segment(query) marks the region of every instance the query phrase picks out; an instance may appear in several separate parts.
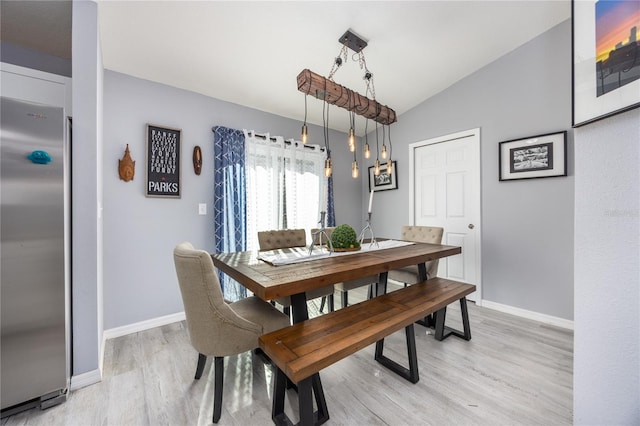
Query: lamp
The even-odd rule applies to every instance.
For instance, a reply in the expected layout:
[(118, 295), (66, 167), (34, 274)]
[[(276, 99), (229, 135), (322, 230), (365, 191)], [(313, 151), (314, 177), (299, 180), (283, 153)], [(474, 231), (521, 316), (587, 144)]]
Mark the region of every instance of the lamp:
[[(332, 170), (331, 151), (329, 147), (329, 136), (328, 125), (329, 105), (336, 105), (349, 111), (350, 115), (350, 127), (348, 133), (348, 143), (349, 151), (354, 153), (352, 165), (352, 177), (356, 179), (359, 175), (359, 169), (356, 156), (355, 119), (356, 114), (363, 116), (368, 120), (372, 118), (376, 123), (376, 160), (375, 164), (376, 176), (380, 173), (379, 155), (383, 160), (388, 159), (387, 173), (391, 173), (391, 142), (389, 136), (389, 151), (385, 143), (384, 128), (397, 121), (395, 110), (376, 102), (373, 80), (373, 74), (367, 67), (365, 58), (362, 50), (367, 46), (367, 42), (348, 29), (339, 40), (343, 46), (334, 61), (328, 79), (307, 69), (302, 70), (297, 77), (298, 90), (305, 93), (305, 116), (302, 128), (302, 140), (304, 144), (308, 141), (307, 116), (307, 96), (311, 94), (318, 99), (324, 100), (323, 115), (324, 137), (327, 154), (324, 171), (327, 177), (331, 176)], [(365, 71), (363, 78), (366, 83), (366, 92), (364, 96), (333, 81), (333, 77), (336, 72), (347, 60), (348, 49), (352, 50), (358, 55), (357, 59), (361, 68)], [(363, 147), (364, 158), (368, 159), (371, 155), (367, 137), (367, 127), (365, 123), (365, 143)], [(378, 123), (383, 126), (383, 138), (382, 151), (378, 151)]]

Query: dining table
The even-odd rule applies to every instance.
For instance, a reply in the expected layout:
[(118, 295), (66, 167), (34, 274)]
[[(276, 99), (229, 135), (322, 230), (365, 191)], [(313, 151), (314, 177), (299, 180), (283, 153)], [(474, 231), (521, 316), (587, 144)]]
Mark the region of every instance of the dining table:
[[(308, 319), (308, 313), (305, 292), (319, 288), (372, 275), (379, 275), (376, 295), (386, 294), (387, 276), (389, 271), (414, 265), (418, 265), (419, 281), (425, 281), (427, 277), (425, 262), (454, 255), (461, 254), (461, 247), (448, 245), (412, 242), (405, 242), (401, 245), (387, 243), (399, 240), (379, 239), (374, 243), (363, 243), (363, 250), (352, 252), (345, 256), (329, 254), (319, 257), (309, 256), (309, 260), (300, 262), (278, 265), (261, 260), (265, 252), (251, 251), (211, 254), (216, 268), (223, 272), (263, 300), (268, 301), (287, 296), (291, 296), (291, 310), (294, 324)], [(308, 249), (301, 247), (300, 252)]]
[[(384, 239), (378, 239), (373, 242), (365, 242), (362, 246), (362, 250), (345, 253), (322, 252), (319, 248), (315, 253), (304, 247), (292, 248), (267, 252), (249, 251), (212, 254), (213, 264), (220, 270), (265, 301), (271, 301), (284, 296), (291, 296), (291, 309), (293, 324), (304, 321), (309, 318), (306, 296), (307, 291), (360, 278), (378, 275), (374, 297), (386, 293), (388, 272), (417, 264), (419, 283), (428, 279), (425, 262), (459, 254), (462, 247), (455, 246)], [(319, 373), (312, 375), (312, 387), (316, 402), (315, 424), (319, 425), (327, 421), (329, 417), (326, 401)], [(402, 368), (382, 355), (382, 340), (376, 344), (377, 360), (396, 373), (406, 378)], [(296, 261), (288, 264), (274, 261), (289, 256), (292, 252), (297, 257)], [(272, 414), (281, 411), (283, 402), (274, 398)]]

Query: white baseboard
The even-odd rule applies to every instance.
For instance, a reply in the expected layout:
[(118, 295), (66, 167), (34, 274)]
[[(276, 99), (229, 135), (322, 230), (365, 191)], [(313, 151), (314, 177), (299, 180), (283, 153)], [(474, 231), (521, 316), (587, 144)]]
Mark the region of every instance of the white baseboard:
[(134, 333), (169, 324), (185, 320), (185, 312), (180, 312), (178, 313), (155, 318), (123, 326), (105, 330), (103, 334), (103, 339), (106, 340)]
[(494, 302), (483, 299), (481, 302), (481, 306), (487, 308), (525, 318), (566, 329), (573, 330), (574, 328), (574, 323), (573, 321), (540, 313), (519, 308)]
[(88, 372), (77, 375), (71, 376), (70, 390), (72, 391), (100, 382), (102, 378), (101, 369), (97, 369)]

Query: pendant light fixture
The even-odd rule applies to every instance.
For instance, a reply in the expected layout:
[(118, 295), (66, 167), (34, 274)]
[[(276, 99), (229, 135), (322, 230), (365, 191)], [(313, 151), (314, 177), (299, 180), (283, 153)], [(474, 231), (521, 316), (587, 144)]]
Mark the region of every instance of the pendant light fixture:
[[(349, 111), (349, 120), (348, 143), (349, 151), (353, 153), (352, 170), (352, 177), (356, 179), (359, 175), (355, 129), (355, 114), (365, 117), (365, 143), (363, 147), (363, 155), (367, 160), (372, 156), (368, 142), (367, 127), (368, 119), (374, 120), (376, 124), (376, 149), (375, 176), (379, 175), (380, 171), (379, 155), (383, 160), (390, 158), (386, 170), (390, 170), (391, 161), (390, 156), (391, 140), (387, 149), (384, 134), (384, 126), (389, 125), (397, 121), (395, 110), (376, 102), (375, 90), (373, 82), (373, 74), (367, 67), (363, 49), (367, 46), (367, 42), (348, 29), (338, 41), (343, 45), (331, 68), (328, 79), (307, 69), (302, 70), (297, 77), (298, 90), (305, 93), (305, 114), (302, 129), (302, 142), (306, 143), (308, 139), (307, 116), (307, 96), (310, 94), (323, 101), (323, 119), (325, 146), (327, 154), (324, 171), (328, 178), (332, 173), (332, 166), (331, 151), (329, 145), (329, 105), (336, 105)], [(366, 91), (364, 96), (333, 81), (334, 75), (341, 66), (347, 62), (349, 48), (355, 52), (352, 59), (358, 61), (360, 68), (364, 70), (363, 78), (366, 83)], [(383, 138), (382, 151), (379, 150), (378, 123), (383, 127)]]

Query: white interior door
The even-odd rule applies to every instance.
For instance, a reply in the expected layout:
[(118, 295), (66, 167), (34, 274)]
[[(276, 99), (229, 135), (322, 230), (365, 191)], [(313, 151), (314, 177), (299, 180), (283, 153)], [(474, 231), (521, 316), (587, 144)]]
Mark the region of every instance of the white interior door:
[(444, 228), (443, 244), (458, 246), (462, 247), (462, 254), (441, 259), (439, 263), (438, 276), (477, 285), (477, 291), (468, 297), (472, 300), (481, 303), (480, 242), (481, 228), (480, 211), (480, 129), (473, 129), (467, 131), (415, 143), (410, 145), (410, 185), (410, 209), (411, 213), (410, 222), (417, 226), (438, 226)]

